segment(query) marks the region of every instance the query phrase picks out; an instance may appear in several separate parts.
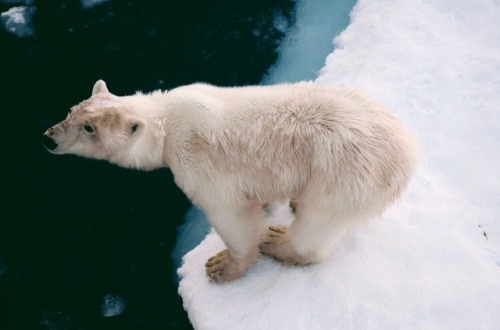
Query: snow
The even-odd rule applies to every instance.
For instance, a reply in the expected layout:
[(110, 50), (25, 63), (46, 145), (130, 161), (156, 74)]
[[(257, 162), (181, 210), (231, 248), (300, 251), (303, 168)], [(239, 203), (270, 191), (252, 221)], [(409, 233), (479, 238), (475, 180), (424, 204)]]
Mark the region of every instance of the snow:
[(0, 0), (0, 3), (7, 5), (29, 5), (33, 4), (34, 0)]
[(109, 1), (107, 0), (80, 0), (80, 2), (83, 8), (88, 9), (89, 9), (97, 5), (99, 5), (103, 3)]
[[(325, 262), (305, 268), (289, 268), (265, 257), (241, 279), (224, 285), (210, 284), (205, 275), (204, 266), (205, 260), (225, 247), (214, 231), (197, 247), (185, 255), (182, 267), (177, 271), (181, 277), (179, 289), (191, 322), (197, 329), (499, 329), (500, 320), (500, 123), (500, 2), (493, 0), (406, 0), (359, 0), (352, 12), (350, 25), (335, 40), (335, 50), (328, 55), (316, 81), (325, 84), (358, 86), (375, 96), (390, 108), (419, 136), (422, 146), (422, 159), (419, 169), (404, 196), (379, 219), (346, 238), (344, 244)], [(291, 222), (292, 215), (287, 207), (281, 206), (274, 211), (270, 222)], [(292, 70), (304, 60), (300, 55), (283, 62), (275, 72)], [(312, 46), (303, 56), (316, 52)], [(309, 42), (297, 37), (295, 43)], [(327, 11), (317, 7), (320, 16)]]
[[(17, 5), (0, 14), (0, 22), (4, 29), (18, 37), (28, 37), (33, 36), (35, 32), (32, 23), (32, 18), (36, 11), (36, 7), (32, 5), (35, 0), (0, 0), (0, 3), (7, 5)], [(108, 1), (109, 0), (79, 0), (84, 9), (89, 9)]]
[(126, 304), (125, 300), (121, 296), (110, 294), (106, 294), (103, 298), (102, 304), (101, 307), (101, 315), (105, 317), (111, 317), (116, 316), (124, 312), (125, 308), (126, 308)]
[(19, 37), (28, 37), (34, 35), (34, 30), (31, 23), (32, 17), (36, 13), (36, 8), (31, 6), (16, 6), (18, 7), (13, 7), (6, 11), (0, 14), (1, 22), (5, 30)]
[(177, 228), (176, 244), (172, 253), (172, 259), (176, 267), (177, 268), (181, 266), (183, 256), (197, 246), (200, 242), (210, 231), (210, 227), (203, 212), (196, 207), (192, 207), (185, 215), (184, 223)]

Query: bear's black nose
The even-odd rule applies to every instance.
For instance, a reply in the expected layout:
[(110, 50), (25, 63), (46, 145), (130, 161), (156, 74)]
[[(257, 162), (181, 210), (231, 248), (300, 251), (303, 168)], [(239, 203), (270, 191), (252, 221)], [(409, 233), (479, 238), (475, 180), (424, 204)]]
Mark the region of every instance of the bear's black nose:
[(42, 142), (46, 149), (47, 148), (49, 150), (54, 150), (58, 145), (52, 138), (44, 134), (42, 138)]

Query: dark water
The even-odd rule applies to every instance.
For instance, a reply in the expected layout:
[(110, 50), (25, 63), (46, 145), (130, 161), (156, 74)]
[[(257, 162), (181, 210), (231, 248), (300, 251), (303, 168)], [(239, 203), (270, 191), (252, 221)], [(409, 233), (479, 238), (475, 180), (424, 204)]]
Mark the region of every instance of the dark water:
[[(28, 38), (19, 38), (0, 30), (0, 57), (2, 126), (0, 245), (0, 329), (184, 329), (190, 326), (178, 295), (171, 256), (177, 228), (191, 204), (175, 185), (168, 170), (141, 172), (122, 169), (106, 163), (69, 156), (54, 156), (43, 150), (40, 142), (42, 133), (51, 125), (63, 119), (71, 106), (89, 97), (93, 83), (102, 77), (112, 92), (120, 96), (140, 90), (147, 91), (201, 81), (222, 85), (256, 84), (276, 58), (276, 47), (283, 34), (283, 17), (291, 22), (294, 3), (290, 0), (192, 1), (110, 1), (85, 11), (77, 0), (36, 1), (32, 3), (37, 9), (33, 23), (35, 35)], [(119, 298), (123, 312), (113, 317), (102, 316), (105, 296)], [(11, 7), (0, 3), (0, 12)], [(276, 16), (280, 16), (280, 27), (275, 24)]]

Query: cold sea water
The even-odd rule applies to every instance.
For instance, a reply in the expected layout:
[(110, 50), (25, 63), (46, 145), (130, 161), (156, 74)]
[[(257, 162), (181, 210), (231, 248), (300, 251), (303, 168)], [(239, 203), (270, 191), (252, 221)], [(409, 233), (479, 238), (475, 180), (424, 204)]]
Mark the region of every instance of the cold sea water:
[(14, 7), (23, 6), (30, 14), (24, 33), (15, 33), (6, 22), (10, 16), (2, 14), (3, 27), (0, 31), (0, 70), (2, 78), (2, 130), (0, 250), (0, 329), (187, 329), (191, 328), (177, 291), (176, 263), (171, 258), (178, 229), (192, 205), (174, 183), (169, 169), (146, 172), (122, 169), (104, 162), (69, 156), (53, 156), (43, 149), (40, 142), (42, 133), (50, 126), (63, 119), (71, 106), (89, 97), (93, 83), (98, 79), (104, 79), (112, 93), (120, 95), (171, 88), (194, 82), (205, 82), (225, 86), (259, 84), (271, 65), (277, 60), (277, 50), (284, 36), (294, 25), (295, 2), (291, 0), (179, 1), (152, 1), (0, 0), (0, 13), (6, 13)]

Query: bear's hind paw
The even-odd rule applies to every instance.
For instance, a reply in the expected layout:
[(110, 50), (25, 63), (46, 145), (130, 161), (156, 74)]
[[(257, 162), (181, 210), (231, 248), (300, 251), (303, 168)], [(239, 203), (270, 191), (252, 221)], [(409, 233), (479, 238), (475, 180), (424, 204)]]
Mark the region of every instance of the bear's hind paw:
[(260, 252), (263, 254), (273, 258), (287, 265), (296, 266), (305, 266), (311, 264), (311, 261), (299, 255), (292, 246), (288, 232), (288, 228), (283, 225), (279, 225), (275, 226), (270, 226), (268, 229), (266, 238), (259, 246)]

